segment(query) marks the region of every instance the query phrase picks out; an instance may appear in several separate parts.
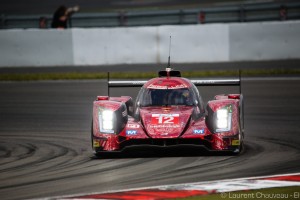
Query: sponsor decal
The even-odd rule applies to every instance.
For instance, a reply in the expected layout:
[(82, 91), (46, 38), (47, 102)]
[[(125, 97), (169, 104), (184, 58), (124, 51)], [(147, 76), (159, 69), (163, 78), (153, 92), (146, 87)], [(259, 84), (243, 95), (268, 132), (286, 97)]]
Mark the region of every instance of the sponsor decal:
[(172, 128), (172, 129), (176, 128), (180, 128), (180, 125), (174, 125), (171, 124), (167, 125), (149, 125), (146, 127), (153, 128)]
[(152, 114), (151, 123), (152, 124), (157, 125), (162, 124), (166, 125), (171, 124), (179, 124), (179, 114)]
[(181, 85), (177, 85), (168, 87), (168, 89), (177, 89), (184, 88), (188, 87), (184, 84), (179, 84)]
[(172, 129), (172, 130), (176, 128), (180, 128), (180, 125), (173, 125), (171, 124), (167, 125), (169, 124), (165, 125), (161, 124), (163, 125), (150, 125), (152, 124), (146, 126), (149, 128), (155, 128), (156, 129), (157, 128), (162, 129), (163, 128), (167, 128)]
[(195, 134), (204, 134), (205, 132), (205, 130), (203, 129), (196, 129), (192, 132)]
[(240, 140), (232, 140), (231, 144), (232, 146), (236, 146), (240, 145)]
[(100, 147), (100, 145), (99, 141), (94, 140), (93, 143), (93, 147)]
[(167, 89), (167, 86), (164, 86), (151, 84), (148, 86), (148, 88), (153, 89)]
[(129, 128), (138, 129), (140, 126), (141, 125), (135, 124), (127, 124), (128, 129)]
[(126, 135), (137, 135), (137, 131), (135, 130), (127, 130), (126, 133)]
[(168, 86), (158, 85), (151, 84), (146, 88), (155, 89), (175, 89), (186, 88), (188, 87), (184, 84), (176, 85), (172, 86)]

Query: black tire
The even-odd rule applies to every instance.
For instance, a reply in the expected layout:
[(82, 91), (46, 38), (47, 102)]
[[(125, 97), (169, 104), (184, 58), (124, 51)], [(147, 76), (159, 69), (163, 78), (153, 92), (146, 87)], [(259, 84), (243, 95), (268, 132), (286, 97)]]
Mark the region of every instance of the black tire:
[(94, 149), (93, 146), (93, 121), (92, 119), (91, 126), (91, 143), (92, 149)]
[(243, 141), (244, 137), (244, 101), (242, 93), (240, 97), (239, 113), (239, 117), (240, 131), (242, 138)]

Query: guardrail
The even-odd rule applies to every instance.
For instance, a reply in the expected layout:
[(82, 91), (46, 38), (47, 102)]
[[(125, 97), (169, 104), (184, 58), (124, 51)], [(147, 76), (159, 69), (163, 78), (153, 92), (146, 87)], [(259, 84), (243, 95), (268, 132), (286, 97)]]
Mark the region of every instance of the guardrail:
[[(300, 2), (296, 2), (292, 3), (286, 3), (282, 4), (274, 3), (252, 4), (243, 4), (235, 6), (230, 6), (206, 8), (175, 10), (146, 11), (103, 13), (75, 13), (69, 21), (69, 27), (80, 27), (84, 28), (91, 27), (107, 27), (130, 26), (141, 26), (164, 25), (194, 24), (209, 23), (219, 23), (242, 22), (265, 21), (293, 20), (300, 19)], [(52, 16), (51, 14), (40, 16), (42, 15), (6, 15), (2, 14), (0, 17), (0, 29), (21, 28), (39, 28), (39, 21), (41, 17), (48, 19), (47, 27), (50, 27)]]

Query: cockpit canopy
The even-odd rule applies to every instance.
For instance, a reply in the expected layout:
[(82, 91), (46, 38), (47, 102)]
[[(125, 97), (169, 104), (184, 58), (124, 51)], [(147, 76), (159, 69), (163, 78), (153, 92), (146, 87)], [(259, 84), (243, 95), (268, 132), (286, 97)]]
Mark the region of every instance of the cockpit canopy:
[(195, 105), (195, 100), (193, 93), (191, 92), (189, 88), (169, 89), (160, 89), (146, 88), (142, 88), (142, 89), (139, 94), (138, 100), (140, 104), (140, 106), (144, 107), (149, 106), (165, 106), (180, 105), (191, 106)]
[(159, 106), (157, 107), (164, 106), (194, 106), (199, 112), (201, 114), (205, 113), (204, 106), (202, 99), (198, 90), (195, 85), (188, 80), (184, 78), (178, 77), (169, 77), (165, 78), (154, 78), (150, 80), (146, 83), (144, 85), (141, 89), (136, 99), (135, 106), (136, 112), (138, 112), (138, 108), (142, 107)]

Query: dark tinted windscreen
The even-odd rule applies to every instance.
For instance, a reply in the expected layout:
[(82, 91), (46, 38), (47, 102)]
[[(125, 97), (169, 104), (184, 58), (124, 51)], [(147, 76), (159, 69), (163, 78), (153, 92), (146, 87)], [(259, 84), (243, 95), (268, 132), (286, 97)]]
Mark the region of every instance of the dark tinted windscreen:
[(192, 106), (193, 104), (193, 98), (192, 94), (188, 88), (183, 88), (179, 89), (145, 89), (141, 95), (141, 99), (140, 100), (141, 106), (157, 106), (176, 105), (183, 105)]

